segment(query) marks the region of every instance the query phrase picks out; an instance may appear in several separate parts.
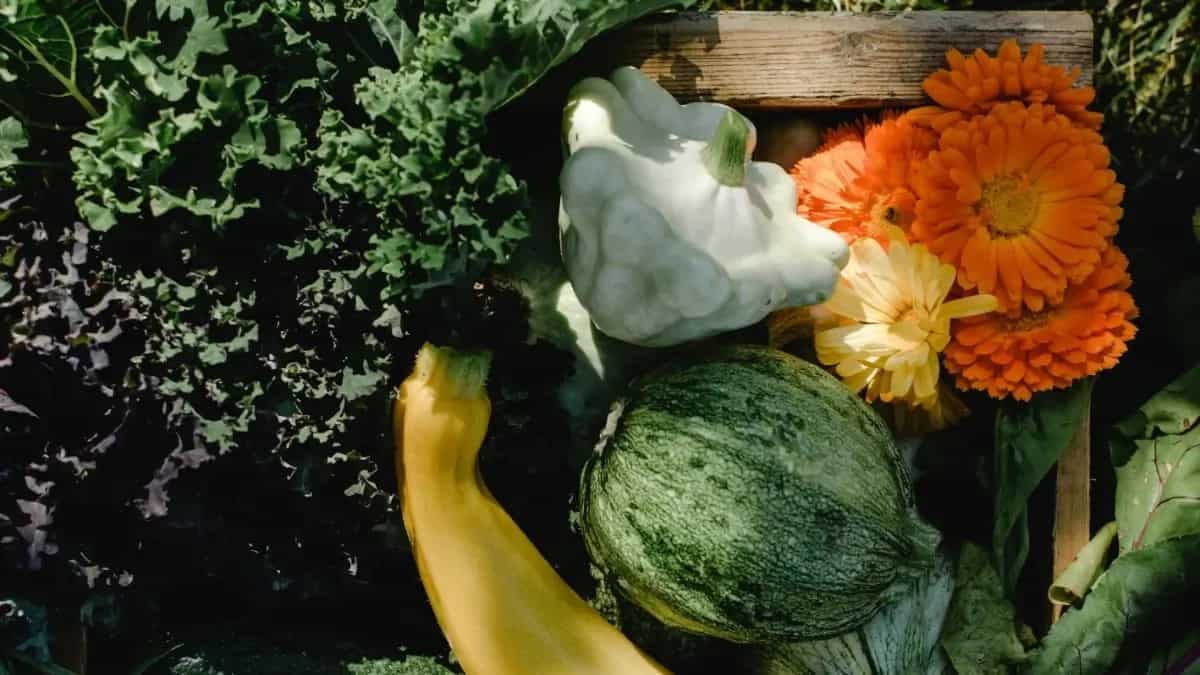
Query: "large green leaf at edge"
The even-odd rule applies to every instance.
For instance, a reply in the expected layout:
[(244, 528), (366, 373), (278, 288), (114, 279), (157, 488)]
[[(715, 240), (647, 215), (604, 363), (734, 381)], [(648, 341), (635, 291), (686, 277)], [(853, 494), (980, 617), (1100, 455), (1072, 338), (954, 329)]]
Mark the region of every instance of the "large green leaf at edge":
[(1117, 426), (1113, 447), (1113, 459), (1117, 475), (1116, 512), (1121, 553), (1149, 546), (1164, 539), (1200, 532), (1200, 393), (1200, 366), (1173, 382), (1149, 400), (1132, 416)]
[(1005, 595), (999, 576), (985, 551), (974, 544), (965, 543), (955, 571), (955, 591), (945, 621), (941, 642), (958, 675), (1005, 675), (1010, 666), (1023, 660), (1026, 653), (1016, 634), (1015, 608)]
[[(615, 29), (642, 17), (672, 9), (685, 9), (694, 5), (698, 0), (632, 0), (624, 3), (614, 3), (613, 7), (605, 8), (585, 20), (577, 21), (566, 27), (566, 34), (562, 45), (545, 63), (539, 72), (528, 74), (524, 81), (519, 81), (506, 96), (492, 105), (491, 109), (501, 108), (522, 95), (547, 72), (576, 54), (589, 42), (604, 32)], [(552, 14), (563, 0), (539, 0), (527, 10), (534, 17)]]
[(1164, 636), (1139, 654), (1130, 654), (1122, 652), (1119, 662), (1115, 664), (1113, 675), (1200, 675), (1200, 624), (1185, 631), (1165, 631)]
[(1090, 403), (1092, 380), (1088, 378), (1077, 381), (1070, 389), (1046, 392), (1038, 395), (1028, 404), (1015, 404), (1001, 409), (996, 421), (994, 459), (994, 505), (993, 554), (1006, 591), (1013, 591), (1028, 552), (1028, 524), (1026, 506), (1029, 498), (1072, 439)]
[(1029, 663), (1028, 672), (1034, 675), (1085, 674), (1108, 673), (1125, 643), (1137, 644), (1153, 637), (1161, 623), (1195, 619), (1194, 609), (1200, 592), (1200, 535), (1189, 535), (1166, 540), (1120, 556), (1098, 580), (1080, 609), (1068, 611), (1047, 635)]

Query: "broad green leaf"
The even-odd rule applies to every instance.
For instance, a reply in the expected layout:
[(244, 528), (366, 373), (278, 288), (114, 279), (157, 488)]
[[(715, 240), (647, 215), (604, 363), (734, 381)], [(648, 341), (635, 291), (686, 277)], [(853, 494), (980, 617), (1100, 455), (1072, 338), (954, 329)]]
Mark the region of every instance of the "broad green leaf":
[(1158, 644), (1147, 644), (1145, 649), (1137, 651), (1142, 653), (1132, 654), (1123, 652), (1114, 669), (1114, 675), (1200, 675), (1200, 625), (1181, 631), (1168, 631), (1153, 642)]
[(1138, 549), (1168, 538), (1200, 532), (1200, 423), (1200, 368), (1195, 368), (1169, 385), (1153, 397), (1133, 416), (1119, 425), (1116, 432), (1121, 436), (1114, 445), (1113, 453), (1117, 476), (1116, 509), (1121, 552)]
[(955, 590), (945, 622), (941, 643), (956, 671), (961, 675), (987, 675), (1008, 673), (1011, 665), (1020, 662), (1025, 656), (1025, 651), (1016, 634), (1015, 610), (1005, 594), (1000, 579), (985, 550), (971, 543), (965, 543), (955, 570)]
[[(14, 76), (22, 81), (23, 94), (38, 92), (42, 99), (61, 95), (74, 99), (90, 118), (100, 114), (87, 94), (85, 51), (96, 27), (105, 23), (99, 5), (95, 0), (58, 3), (27, 0), (10, 5), (9, 20), (0, 23), (0, 50), (10, 54), (3, 67), (7, 74), (2, 79)], [(43, 112), (31, 103), (24, 112), (31, 117)]]
[(404, 65), (410, 57), (415, 46), (416, 37), (402, 16), (397, 13), (397, 0), (374, 0), (367, 7), (364, 13), (369, 19), (372, 31), (381, 44), (388, 48), (394, 53), (398, 65)]
[[(1167, 434), (1181, 434), (1192, 428), (1200, 419), (1200, 365), (1173, 381), (1152, 397), (1135, 413), (1116, 425), (1116, 431), (1127, 439), (1150, 438), (1156, 433)], [(1124, 464), (1124, 458), (1119, 458), (1118, 464)]]
[(1105, 525), (1077, 554), (1069, 566), (1055, 579), (1048, 592), (1049, 599), (1052, 603), (1062, 605), (1073, 605), (1083, 598), (1104, 569), (1105, 556), (1117, 532), (1117, 523), (1113, 521)]
[(1122, 552), (1142, 548), (1167, 538), (1200, 532), (1200, 426), (1185, 434), (1138, 441), (1136, 452), (1126, 464), (1117, 468), (1117, 514)]
[[(635, 0), (630, 2), (596, 3), (590, 12), (582, 12), (566, 21), (560, 19), (557, 28), (564, 35), (561, 41), (548, 41), (539, 46), (539, 52), (548, 48), (553, 51), (536, 55), (543, 61), (536, 70), (516, 74), (506, 91), (497, 90), (498, 96), (488, 105), (488, 109), (498, 108), (519, 97), (546, 72), (573, 56), (588, 42), (604, 32), (617, 28), (641, 17), (673, 8), (678, 9), (689, 7), (697, 0)], [(561, 14), (561, 0), (541, 0), (532, 4), (525, 12), (530, 25), (544, 24), (555, 18), (555, 14)], [(490, 20), (486, 15), (477, 14), (474, 18), (479, 19), (481, 28)]]
[(1156, 632), (1183, 619), (1194, 620), (1197, 592), (1200, 587), (1200, 535), (1195, 534), (1158, 542), (1153, 545), (1121, 555), (1099, 579), (1079, 609), (1069, 610), (1051, 629), (1031, 658), (1028, 673), (1096, 675), (1109, 673), (1124, 645), (1136, 645), (1153, 638)]
[(996, 422), (994, 460), (994, 505), (993, 554), (1005, 589), (1010, 592), (1014, 589), (1028, 552), (1028, 524), (1026, 506), (1029, 498), (1073, 438), (1090, 403), (1092, 382), (1090, 378), (1077, 381), (1071, 388), (1037, 394), (1030, 403), (1014, 404), (1001, 409)]
[(955, 572), (952, 560), (943, 551), (928, 572), (916, 580), (909, 591), (881, 610), (867, 624), (856, 630), (835, 638), (768, 646), (755, 653), (750, 669), (754, 675), (890, 675), (894, 673), (936, 675), (952, 672), (938, 642), (955, 587)]

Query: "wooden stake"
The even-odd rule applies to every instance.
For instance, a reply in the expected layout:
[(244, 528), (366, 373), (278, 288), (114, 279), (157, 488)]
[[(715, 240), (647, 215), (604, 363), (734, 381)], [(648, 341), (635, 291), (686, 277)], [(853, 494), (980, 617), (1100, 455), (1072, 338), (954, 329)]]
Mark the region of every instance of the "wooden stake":
[[(1074, 437), (1063, 453), (1057, 465), (1056, 488), (1056, 505), (1053, 535), (1053, 579), (1057, 579), (1070, 564), (1078, 553), (1090, 541), (1090, 460), (1091, 454), (1090, 431), (1090, 395)], [(1050, 622), (1054, 623), (1061, 615), (1064, 606), (1051, 604)]]

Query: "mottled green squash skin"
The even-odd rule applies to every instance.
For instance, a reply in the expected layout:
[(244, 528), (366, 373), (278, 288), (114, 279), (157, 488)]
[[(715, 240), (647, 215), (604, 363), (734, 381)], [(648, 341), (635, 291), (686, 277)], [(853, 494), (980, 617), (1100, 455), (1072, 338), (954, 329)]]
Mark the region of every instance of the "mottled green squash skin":
[(614, 408), (600, 443), (584, 468), (581, 480), (580, 523), (590, 557), (613, 576), (623, 593), (666, 624), (744, 644), (828, 638), (865, 624), (903, 586), (931, 565), (940, 534), (917, 517), (908, 471), (889, 431), (880, 417), (833, 376), (807, 361), (765, 346), (724, 346), (672, 362), (638, 380)]

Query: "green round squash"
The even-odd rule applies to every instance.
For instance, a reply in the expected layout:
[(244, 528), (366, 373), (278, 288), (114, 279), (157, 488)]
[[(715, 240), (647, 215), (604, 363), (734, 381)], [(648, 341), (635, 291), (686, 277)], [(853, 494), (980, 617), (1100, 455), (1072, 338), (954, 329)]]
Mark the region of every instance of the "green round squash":
[(758, 643), (828, 638), (859, 627), (931, 565), (941, 535), (917, 516), (908, 470), (889, 430), (876, 412), (825, 370), (785, 352), (762, 346), (736, 345), (683, 357), (639, 379), (613, 408), (599, 444), (582, 471), (580, 496), (580, 525), (589, 554), (629, 599), (669, 626), (737, 642)]

